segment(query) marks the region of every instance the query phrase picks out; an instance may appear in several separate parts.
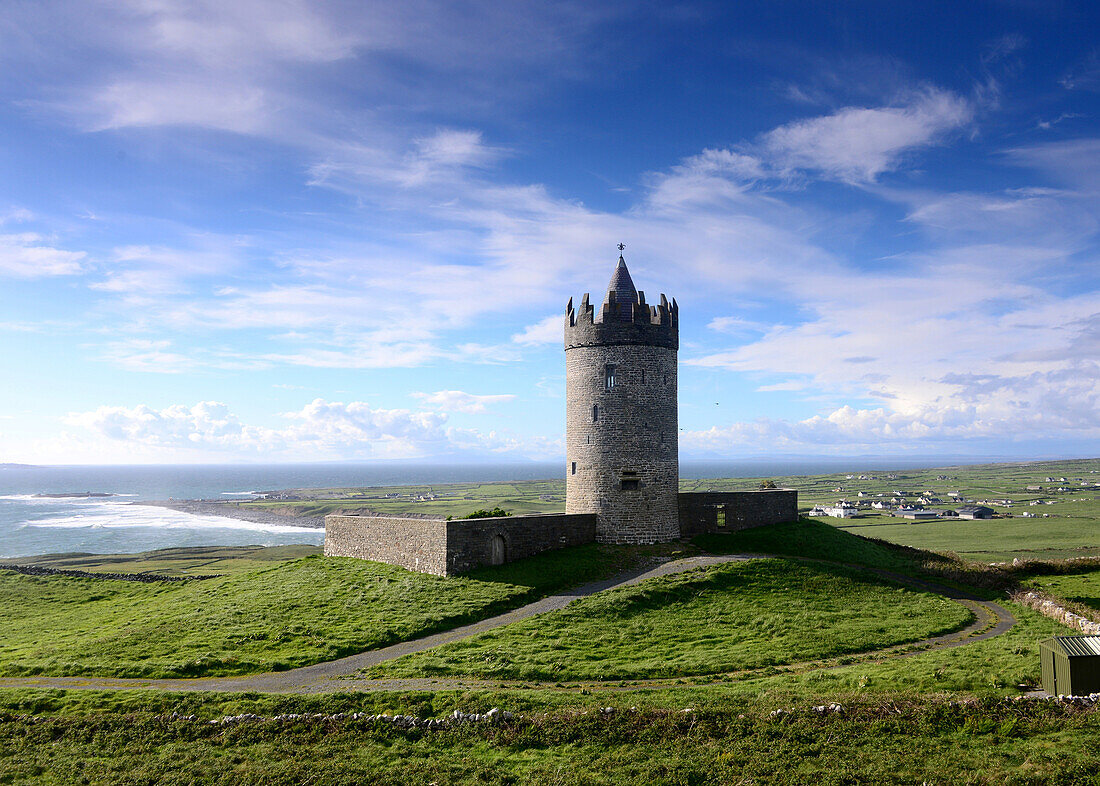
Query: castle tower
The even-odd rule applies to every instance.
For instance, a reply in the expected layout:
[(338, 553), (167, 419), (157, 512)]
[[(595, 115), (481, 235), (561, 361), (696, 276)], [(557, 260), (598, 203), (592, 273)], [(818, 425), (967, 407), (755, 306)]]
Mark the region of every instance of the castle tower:
[(644, 293), (636, 290), (621, 255), (601, 308), (596, 312), (586, 293), (576, 311), (571, 298), (566, 309), (565, 336), (566, 370), (566, 513), (597, 513), (597, 541), (609, 543), (651, 543), (678, 539), (678, 430), (677, 385), (678, 307), (674, 299), (670, 305), (663, 293), (657, 306), (646, 305)]

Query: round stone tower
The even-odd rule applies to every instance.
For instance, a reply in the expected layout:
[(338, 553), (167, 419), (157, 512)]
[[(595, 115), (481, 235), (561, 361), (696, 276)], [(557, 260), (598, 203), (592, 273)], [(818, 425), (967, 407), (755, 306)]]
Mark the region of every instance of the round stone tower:
[(657, 306), (646, 305), (644, 293), (636, 290), (621, 255), (600, 311), (596, 312), (586, 293), (576, 311), (570, 298), (565, 319), (566, 391), (567, 513), (597, 513), (597, 541), (609, 543), (652, 543), (678, 539), (678, 430), (677, 385), (678, 307), (674, 299), (670, 305), (663, 293)]

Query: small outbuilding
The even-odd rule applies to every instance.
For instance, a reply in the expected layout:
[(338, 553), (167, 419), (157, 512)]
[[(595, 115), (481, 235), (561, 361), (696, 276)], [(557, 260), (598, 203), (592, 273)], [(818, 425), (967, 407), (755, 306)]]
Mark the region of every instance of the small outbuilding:
[(1043, 690), (1052, 695), (1086, 695), (1100, 691), (1100, 636), (1057, 636), (1039, 643)]
[(940, 517), (940, 513), (933, 510), (911, 509), (898, 510), (897, 515), (903, 518), (916, 520), (929, 519), (936, 519)]

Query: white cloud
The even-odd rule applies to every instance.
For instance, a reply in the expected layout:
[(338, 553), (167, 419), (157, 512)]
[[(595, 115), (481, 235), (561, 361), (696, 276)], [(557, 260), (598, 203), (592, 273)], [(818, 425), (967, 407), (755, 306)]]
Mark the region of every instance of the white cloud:
[(174, 374), (192, 370), (196, 364), (193, 358), (170, 350), (171, 342), (167, 340), (157, 340), (132, 338), (108, 343), (101, 355), (102, 359), (127, 370)]
[(483, 413), (490, 405), (511, 401), (517, 397), (513, 394), (498, 394), (478, 395), (456, 390), (441, 390), (433, 393), (413, 392), (412, 396), (422, 401), (424, 406), (434, 408), (444, 412)]
[(375, 409), (365, 402), (333, 402), (317, 398), (297, 411), (283, 413), (288, 425), (276, 428), (246, 424), (223, 403), (208, 401), (189, 406), (176, 404), (159, 410), (141, 404), (135, 407), (103, 406), (91, 411), (71, 414), (64, 421), (83, 430), (86, 435), (131, 446), (138, 451), (163, 458), (201, 456), (262, 457), (300, 460), (437, 457), (458, 454), (477, 456), (500, 455), (541, 456), (558, 444), (546, 439), (524, 440), (495, 432), (484, 433), (448, 427), (446, 412)]
[(1100, 189), (1100, 138), (1080, 138), (1006, 150), (1005, 154), (1009, 161), (1037, 170), (1058, 182), (1079, 190), (1083, 194), (1096, 197)]
[(14, 207), (4, 212), (0, 212), (0, 226), (9, 223), (20, 223), (33, 220), (35, 216), (32, 212), (24, 208), (18, 207)]
[(524, 330), (512, 336), (512, 342), (523, 345), (541, 345), (562, 343), (564, 335), (564, 315), (549, 315), (536, 323), (526, 326)]
[(79, 274), (84, 270), (81, 261), (85, 259), (87, 253), (62, 250), (46, 244), (44, 238), (37, 234), (28, 232), (24, 233), (0, 235), (0, 274), (18, 278), (33, 278)]
[[(318, 143), (352, 135), (387, 137), (380, 115), (406, 120), (410, 109), (445, 105), (481, 105), (521, 93), (529, 81), (578, 76), (595, 49), (581, 45), (598, 26), (631, 9), (597, 8), (571, 3), (546, 6), (486, 0), (458, 5), (440, 0), (400, 0), (349, 5), (338, 0), (238, 0), (228, 3), (211, 0), (55, 0), (6, 8), (6, 25), (0, 28), (0, 59), (31, 66), (42, 81), (24, 104), (59, 110), (90, 130), (186, 126)], [(366, 109), (333, 107), (330, 98), (351, 83)], [(407, 128), (392, 136), (407, 138)]]
[(974, 112), (966, 101), (953, 93), (936, 89), (928, 89), (895, 106), (869, 108), (847, 107), (830, 115), (791, 123), (777, 128), (761, 137), (761, 148), (773, 165), (782, 170), (806, 170), (819, 172), (827, 177), (855, 183), (873, 181), (881, 174), (895, 168), (903, 155), (912, 150), (935, 144), (947, 133), (969, 123)]
[(1094, 92), (1100, 92), (1100, 50), (1094, 50), (1066, 72), (1059, 82), (1066, 90), (1084, 90)]
[(737, 334), (750, 333), (761, 333), (766, 332), (774, 327), (765, 323), (732, 316), (714, 317), (707, 325), (708, 329), (721, 333)]
[[(883, 407), (861, 408), (845, 405), (825, 414), (794, 421), (768, 418), (682, 433), (681, 453), (688, 456), (729, 455), (731, 446), (763, 448), (774, 454), (805, 452), (819, 454), (865, 452), (874, 454), (972, 450), (1012, 452), (1012, 445), (1061, 444), (1068, 453), (1100, 437), (1100, 427), (1094, 415), (1100, 405), (1100, 365), (1090, 362), (1073, 374), (1055, 380), (1042, 373), (1013, 378), (953, 379), (951, 383), (961, 389), (973, 384), (969, 396), (942, 399), (900, 411)], [(985, 391), (975, 390), (984, 384)]]
[(252, 370), (266, 368), (272, 365), (268, 360), (227, 350), (203, 347), (186, 353), (174, 349), (171, 341), (166, 339), (129, 338), (107, 342), (98, 358), (125, 370), (165, 374), (178, 374), (202, 368), (213, 368), (235, 370)]
[(242, 243), (236, 239), (214, 236), (202, 236), (191, 239), (190, 247), (180, 248), (165, 246), (131, 245), (114, 248), (104, 279), (90, 283), (90, 288), (136, 298), (164, 296), (186, 292), (188, 280), (205, 277), (226, 277), (242, 265), (239, 256)]

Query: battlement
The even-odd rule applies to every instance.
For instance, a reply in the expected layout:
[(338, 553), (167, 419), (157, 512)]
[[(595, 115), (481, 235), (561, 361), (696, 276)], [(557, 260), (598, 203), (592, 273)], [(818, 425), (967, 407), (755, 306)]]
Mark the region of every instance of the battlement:
[(644, 345), (678, 349), (678, 306), (674, 298), (671, 303), (661, 293), (659, 305), (647, 305), (644, 292), (635, 290), (624, 261), (621, 256), (602, 306), (598, 313), (585, 292), (578, 309), (574, 307), (572, 297), (566, 307), (565, 350), (575, 347), (618, 345)]

